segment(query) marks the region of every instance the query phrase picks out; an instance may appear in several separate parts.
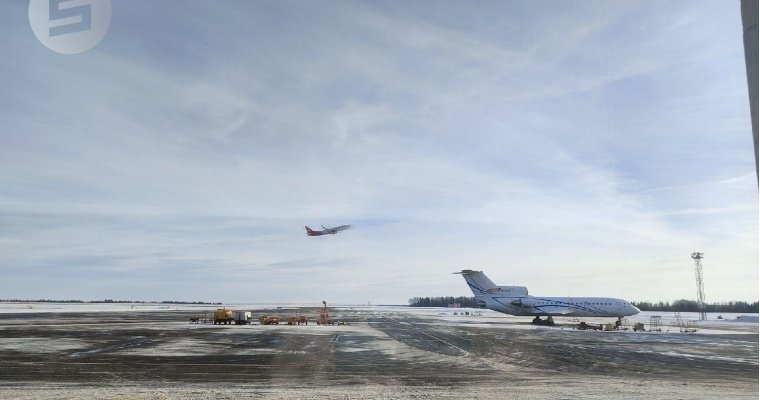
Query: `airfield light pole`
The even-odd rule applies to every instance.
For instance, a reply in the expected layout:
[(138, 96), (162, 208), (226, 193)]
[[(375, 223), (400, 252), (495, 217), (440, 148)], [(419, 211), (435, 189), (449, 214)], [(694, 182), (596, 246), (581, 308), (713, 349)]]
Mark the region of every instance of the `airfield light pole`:
[(706, 316), (704, 298), (704, 290), (702, 264), (701, 260), (704, 258), (704, 253), (696, 252), (692, 252), (691, 257), (695, 263), (695, 274), (698, 293), (697, 308), (700, 315), (700, 320), (705, 320)]

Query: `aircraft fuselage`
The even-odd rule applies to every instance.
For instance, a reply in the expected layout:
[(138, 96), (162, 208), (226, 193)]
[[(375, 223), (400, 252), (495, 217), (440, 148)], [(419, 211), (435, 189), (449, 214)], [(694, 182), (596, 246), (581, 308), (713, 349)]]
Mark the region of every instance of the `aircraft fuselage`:
[(314, 230), (307, 226), (304, 227), (308, 236), (320, 236), (330, 234), (336, 234), (341, 231), (351, 228), (351, 225), (342, 225), (335, 227), (331, 228), (327, 228), (322, 225), (323, 230)]
[(566, 316), (589, 317), (619, 317), (630, 316), (639, 313), (639, 309), (623, 299), (603, 297), (557, 297), (529, 296), (527, 287), (519, 286), (497, 286), (481, 271), (463, 270), (456, 273), (462, 275), (475, 296), (476, 301), (480, 307), (516, 316)]
[(495, 295), (486, 296), (476, 296), (476, 300), (481, 307), (516, 316), (566, 316), (589, 317), (619, 317), (635, 315), (640, 311), (627, 301), (617, 298), (595, 297), (539, 297), (535, 296), (513, 297), (503, 297)]

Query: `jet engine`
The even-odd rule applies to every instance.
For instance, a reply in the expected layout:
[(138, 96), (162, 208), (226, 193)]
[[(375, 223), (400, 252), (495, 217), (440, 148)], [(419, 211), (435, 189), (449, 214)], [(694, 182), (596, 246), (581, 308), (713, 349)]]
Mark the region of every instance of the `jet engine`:
[(520, 286), (499, 286), (487, 290), (488, 293), (502, 295), (508, 297), (519, 297), (528, 296), (528, 291), (526, 287)]

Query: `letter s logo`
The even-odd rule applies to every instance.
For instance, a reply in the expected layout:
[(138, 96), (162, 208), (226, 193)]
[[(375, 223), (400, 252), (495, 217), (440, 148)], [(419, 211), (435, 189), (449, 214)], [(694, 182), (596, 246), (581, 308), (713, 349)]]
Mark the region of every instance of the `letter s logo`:
[(82, 53), (93, 48), (102, 40), (109, 28), (111, 19), (111, 0), (30, 0), (29, 9), (29, 19), (31, 27), (35, 35), (42, 44), (54, 51), (65, 54), (75, 54)]
[(79, 23), (69, 23), (49, 28), (49, 36), (57, 36), (91, 29), (91, 5), (82, 5), (65, 8), (61, 8), (62, 3), (70, 2), (73, 0), (49, 0), (49, 22), (74, 17), (80, 17)]

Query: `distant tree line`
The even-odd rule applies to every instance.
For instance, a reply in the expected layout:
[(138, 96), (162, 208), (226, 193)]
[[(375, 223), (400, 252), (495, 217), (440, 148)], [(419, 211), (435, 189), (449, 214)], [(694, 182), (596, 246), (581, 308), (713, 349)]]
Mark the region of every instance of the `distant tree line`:
[(186, 304), (209, 305), (219, 305), (223, 303), (219, 302), (206, 302), (196, 301), (192, 302), (184, 301), (162, 301), (158, 302), (154, 301), (143, 301), (121, 300), (117, 300), (109, 299), (88, 301), (78, 300), (63, 300), (41, 299), (0, 299), (0, 302), (11, 302), (34, 303), (86, 303), (90, 304), (99, 303), (125, 303), (148, 304)]
[[(690, 312), (698, 312), (697, 301), (680, 299), (672, 302), (658, 302), (636, 301), (630, 302), (642, 311)], [(478, 308), (474, 297), (462, 297), (445, 296), (443, 297), (412, 297), (408, 302), (410, 307), (447, 307), (451, 304), (457, 303), (462, 307)], [(759, 303), (757, 302), (750, 303), (742, 301), (731, 301), (727, 302), (722, 302), (705, 304), (705, 312), (740, 313), (758, 313)]]
[(451, 304), (458, 304), (462, 307), (477, 308), (477, 305), (474, 297), (466, 297), (462, 296), (458, 297), (448, 296), (443, 297), (415, 297), (408, 300), (410, 307), (447, 307)]
[[(674, 303), (660, 301), (656, 303), (643, 301), (639, 302), (633, 301), (632, 304), (643, 311), (662, 311), (685, 312), (698, 312), (698, 308), (697, 301), (681, 299), (673, 302)], [(758, 313), (759, 303), (757, 302), (750, 303), (742, 301), (728, 301), (730, 302), (708, 303), (705, 304), (705, 312), (744, 313)]]

